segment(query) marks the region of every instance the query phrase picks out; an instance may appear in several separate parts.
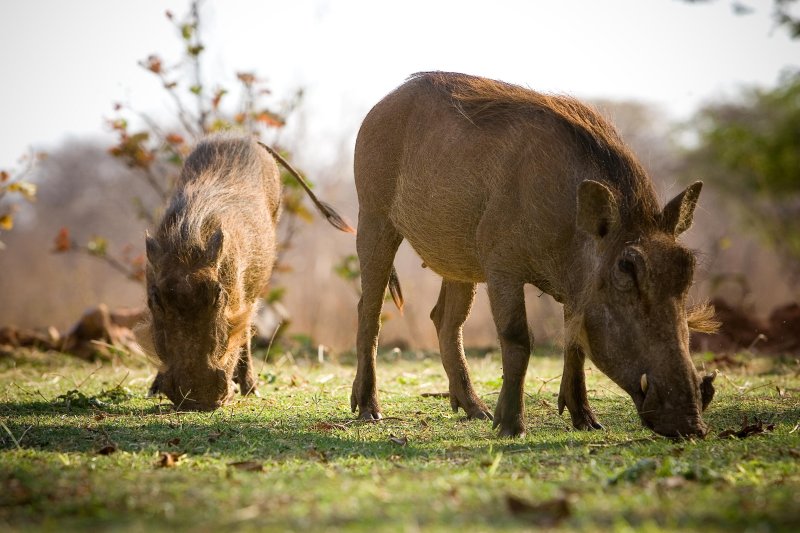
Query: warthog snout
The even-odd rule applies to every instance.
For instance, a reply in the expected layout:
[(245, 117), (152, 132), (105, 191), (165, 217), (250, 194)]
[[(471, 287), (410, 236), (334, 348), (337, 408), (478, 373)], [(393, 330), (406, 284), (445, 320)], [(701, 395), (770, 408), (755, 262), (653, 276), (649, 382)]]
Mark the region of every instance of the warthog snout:
[(712, 383), (715, 375), (707, 376), (702, 380), (699, 390), (700, 406), (696, 402), (677, 404), (673, 404), (670, 394), (672, 390), (662, 381), (660, 385), (651, 377), (643, 373), (640, 379), (640, 390), (632, 396), (644, 425), (660, 435), (671, 438), (692, 437), (704, 437), (709, 429), (702, 419), (702, 411), (711, 399), (709, 393), (712, 397), (714, 391)]
[[(205, 411), (212, 411), (225, 405), (233, 399), (235, 392), (232, 381), (224, 370), (210, 368), (202, 371), (182, 372), (182, 373), (166, 371), (160, 384), (160, 389), (175, 405), (180, 410)], [(191, 375), (191, 379), (186, 378)]]

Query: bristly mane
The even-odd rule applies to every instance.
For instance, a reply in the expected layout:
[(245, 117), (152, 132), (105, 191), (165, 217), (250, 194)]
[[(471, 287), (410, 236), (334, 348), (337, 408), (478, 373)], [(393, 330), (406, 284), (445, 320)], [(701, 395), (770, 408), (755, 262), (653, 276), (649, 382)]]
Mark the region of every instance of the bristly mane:
[(644, 169), (613, 127), (594, 109), (569, 96), (545, 94), (504, 82), (462, 74), (443, 72), (422, 72), (412, 75), (409, 79), (424, 80), (434, 88), (447, 94), (460, 113), (477, 126), (487, 126), (515, 121), (535, 113), (545, 113), (558, 120), (573, 135), (577, 147), (585, 153), (588, 160), (613, 188), (617, 191), (623, 213), (636, 218), (643, 222), (655, 222), (660, 214), (657, 198)]

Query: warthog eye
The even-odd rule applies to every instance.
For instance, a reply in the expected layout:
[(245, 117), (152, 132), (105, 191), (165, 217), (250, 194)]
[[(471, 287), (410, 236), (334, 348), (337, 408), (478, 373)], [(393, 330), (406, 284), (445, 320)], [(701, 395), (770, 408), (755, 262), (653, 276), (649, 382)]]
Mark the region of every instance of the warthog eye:
[(636, 283), (636, 268), (633, 261), (625, 258), (623, 258), (618, 261), (616, 270), (613, 274), (613, 279), (615, 287), (619, 290), (624, 291), (630, 290)]
[(623, 272), (630, 275), (630, 276), (635, 277), (635, 264), (631, 261), (627, 259), (620, 259), (618, 263), (618, 268)]
[(221, 301), (222, 297), (222, 293), (223, 293), (221, 284), (215, 284), (212, 289), (212, 307), (218, 307)]

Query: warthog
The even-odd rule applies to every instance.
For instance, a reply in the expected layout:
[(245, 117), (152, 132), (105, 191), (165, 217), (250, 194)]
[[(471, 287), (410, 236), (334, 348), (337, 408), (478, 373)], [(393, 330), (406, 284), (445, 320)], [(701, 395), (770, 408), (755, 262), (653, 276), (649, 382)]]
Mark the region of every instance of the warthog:
[(256, 301), (268, 283), (276, 256), (276, 229), (281, 208), (281, 183), (276, 158), (293, 173), (329, 221), (343, 231), (354, 232), (330, 207), (316, 199), (298, 174), (274, 151), (248, 137), (217, 135), (204, 139), (187, 158), (176, 191), (154, 236), (146, 236), (147, 266), (146, 270), (147, 302), (151, 317), (139, 330), (137, 336), (144, 349), (157, 359), (160, 369), (151, 389), (152, 393), (163, 392), (177, 407), (198, 410), (215, 409), (233, 398), (235, 381), (242, 394), (254, 393), (256, 382), (252, 367), (250, 344), (252, 318), (257, 308)]
[[(631, 396), (644, 424), (664, 436), (703, 435), (707, 429), (700, 415), (713, 396), (712, 376), (701, 379), (689, 358), (689, 327), (710, 328), (709, 308), (702, 306), (692, 313), (686, 309), (686, 295), (692, 280), (696, 258), (675, 239), (690, 226), (702, 183), (694, 183), (660, 209), (650, 178), (613, 128), (598, 113), (573, 98), (542, 94), (506, 83), (454, 73), (418, 73), (376, 105), (365, 118), (356, 141), (354, 169), (359, 202), (357, 249), (362, 271), (362, 296), (358, 306), (357, 369), (350, 405), (364, 420), (381, 418), (375, 364), (382, 303), (397, 247), (405, 237), (428, 267), (443, 277), (440, 294), (431, 314), (437, 332), (453, 410), (463, 409), (469, 417), (491, 419), (503, 437), (524, 435), (523, 385), (531, 349), (522, 286), (531, 283), (563, 304), (566, 331), (564, 365), (558, 404), (561, 413), (566, 405), (576, 429), (601, 428), (587, 400), (584, 369), (585, 355)], [(493, 417), (473, 389), (462, 343), (462, 325), (468, 316), (478, 282), (485, 282), (502, 350), (503, 383)]]

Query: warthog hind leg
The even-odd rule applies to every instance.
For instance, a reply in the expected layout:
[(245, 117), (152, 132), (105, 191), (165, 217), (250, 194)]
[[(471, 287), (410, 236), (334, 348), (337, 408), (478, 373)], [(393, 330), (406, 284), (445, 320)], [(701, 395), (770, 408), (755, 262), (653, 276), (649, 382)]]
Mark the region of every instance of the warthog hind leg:
[(602, 425), (598, 422), (588, 402), (584, 368), (585, 355), (580, 347), (574, 344), (567, 344), (564, 356), (564, 367), (562, 376), (558, 401), (559, 414), (563, 413), (565, 405), (569, 411), (573, 425), (576, 429), (585, 430), (603, 429)]
[(451, 407), (455, 411), (462, 408), (469, 418), (484, 419), (492, 419), (492, 416), (484, 403), (478, 397), (473, 388), (463, 346), (463, 324), (468, 316), (474, 299), (475, 291), (475, 284), (443, 280), (438, 300), (430, 315), (437, 331), (442, 361), (449, 380), (449, 391)]
[(357, 240), (357, 249), (361, 271), (361, 280), (362, 294), (358, 305), (357, 364), (357, 373), (353, 384), (351, 398), (351, 408), (354, 413), (358, 409), (359, 419), (376, 420), (382, 418), (377, 392), (376, 361), (381, 311), (396, 251), (402, 241), (402, 237), (388, 218), (381, 214), (370, 214), (363, 211), (359, 213)]
[(501, 274), (488, 276), (487, 285), (490, 302), (501, 345), (503, 370), (503, 383), (494, 416), (494, 428), (499, 427), (499, 435), (510, 437), (525, 436), (524, 413), (524, 381), (531, 350), (531, 340), (527, 325), (523, 287), (524, 283)]

